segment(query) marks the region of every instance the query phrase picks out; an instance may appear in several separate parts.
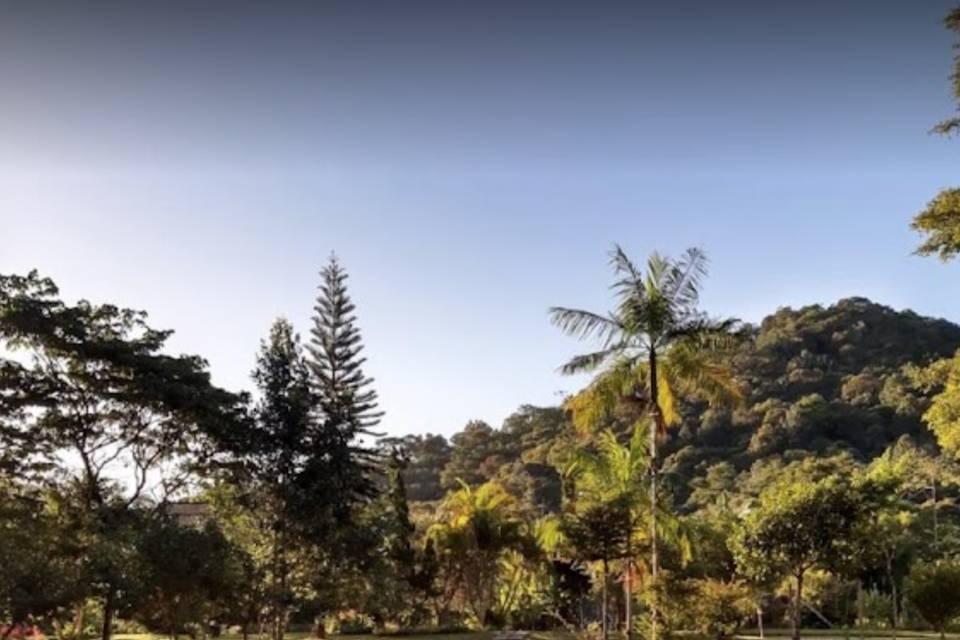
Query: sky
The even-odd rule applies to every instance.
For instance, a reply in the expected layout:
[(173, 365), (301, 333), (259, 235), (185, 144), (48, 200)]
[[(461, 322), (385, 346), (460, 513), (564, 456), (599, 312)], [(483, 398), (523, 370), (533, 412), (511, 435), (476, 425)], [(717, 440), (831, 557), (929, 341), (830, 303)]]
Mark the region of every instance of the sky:
[(956, 266), (910, 255), (919, 241), (907, 223), (942, 188), (960, 185), (960, 141), (929, 135), (929, 128), (955, 111), (948, 91), (952, 41), (940, 22), (953, 1), (923, 0), (600, 2), (436, 1), (66, 3), (0, 1), (0, 274), (36, 269), (57, 281), (67, 301), (82, 298), (148, 310), (153, 326), (176, 329), (169, 350), (206, 356), (216, 383), (233, 390), (248, 389), (256, 350), (276, 316), (286, 316), (307, 336), (320, 269), (334, 250), (346, 266), (387, 433), (453, 433), (475, 417), (496, 426), (520, 404), (552, 404), (586, 382), (556, 372), (565, 359), (589, 347), (559, 333), (547, 320), (550, 305), (610, 308), (608, 251), (617, 242), (640, 261), (654, 249), (671, 255), (701, 245), (712, 259), (702, 304), (710, 313), (756, 321), (780, 307), (832, 302), (851, 295), (960, 322)]

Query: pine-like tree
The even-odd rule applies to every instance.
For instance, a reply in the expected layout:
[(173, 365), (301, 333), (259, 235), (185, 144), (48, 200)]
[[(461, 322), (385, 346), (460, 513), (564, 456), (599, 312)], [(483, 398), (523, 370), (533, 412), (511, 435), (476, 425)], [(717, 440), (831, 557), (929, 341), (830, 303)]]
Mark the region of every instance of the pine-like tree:
[(312, 415), (314, 400), (309, 374), (297, 334), (290, 323), (284, 319), (278, 319), (271, 328), (269, 339), (262, 343), (253, 375), (261, 396), (255, 410), (255, 422), (248, 434), (249, 443), (245, 448), (245, 470), (255, 482), (241, 484), (250, 495), (249, 503), (259, 515), (267, 520), (270, 554), (271, 638), (279, 640), (284, 636), (291, 594), (289, 556), (298, 543), (295, 526), (307, 512), (299, 507), (315, 498), (312, 490), (304, 492), (298, 481), (305, 468), (309, 468), (317, 453), (313, 442), (316, 430)]
[(308, 362), (316, 392), (318, 419), (323, 437), (328, 480), (335, 485), (339, 504), (334, 505), (336, 517), (344, 517), (353, 506), (374, 496), (378, 490), (374, 479), (378, 468), (377, 455), (363, 440), (378, 435), (374, 431), (382, 416), (378, 408), (376, 391), (371, 386), (373, 380), (365, 375), (362, 369), (365, 359), (361, 354), (363, 348), (360, 333), (356, 325), (355, 307), (348, 294), (346, 284), (348, 275), (333, 255), (321, 274), (320, 294), (317, 299), (308, 352)]

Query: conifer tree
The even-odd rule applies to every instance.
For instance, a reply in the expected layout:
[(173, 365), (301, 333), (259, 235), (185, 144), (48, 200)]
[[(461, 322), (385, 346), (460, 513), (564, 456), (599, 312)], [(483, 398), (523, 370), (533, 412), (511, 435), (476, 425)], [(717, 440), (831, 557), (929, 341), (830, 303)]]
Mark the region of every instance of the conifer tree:
[[(308, 372), (298, 336), (289, 322), (279, 318), (271, 328), (269, 339), (262, 343), (253, 377), (260, 391), (260, 400), (255, 409), (255, 423), (249, 433), (251, 442), (245, 448), (246, 470), (256, 482), (246, 489), (258, 496), (251, 501), (256, 511), (267, 519), (270, 554), (271, 635), (276, 640), (283, 638), (291, 598), (289, 554), (298, 541), (289, 524), (303, 518), (294, 508), (301, 503), (295, 493), (302, 488), (297, 483), (297, 478), (317, 453), (314, 444), (316, 427), (312, 419), (313, 396)], [(313, 497), (309, 494), (304, 501)]]
[(307, 360), (315, 388), (317, 416), (324, 443), (327, 482), (332, 483), (337, 504), (333, 505), (336, 518), (346, 517), (353, 506), (374, 496), (377, 490), (374, 477), (377, 471), (377, 455), (362, 439), (378, 435), (374, 431), (382, 416), (378, 408), (376, 391), (371, 387), (373, 380), (364, 374), (362, 367), (366, 359), (361, 355), (363, 347), (359, 330), (356, 325), (355, 307), (348, 293), (346, 283), (348, 275), (333, 255), (321, 274), (320, 292), (316, 303)]

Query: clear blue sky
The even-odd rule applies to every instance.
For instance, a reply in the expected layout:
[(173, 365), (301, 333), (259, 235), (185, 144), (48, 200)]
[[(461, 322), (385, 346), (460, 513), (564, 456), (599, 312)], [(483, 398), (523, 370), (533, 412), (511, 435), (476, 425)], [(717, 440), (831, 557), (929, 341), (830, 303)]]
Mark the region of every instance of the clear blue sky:
[(960, 322), (959, 266), (910, 256), (917, 241), (907, 222), (940, 188), (960, 185), (960, 141), (929, 136), (926, 130), (954, 110), (949, 97), (950, 39), (939, 21), (953, 2), (933, 0), (767, 2), (379, 2), (348, 1), (319, 3), (166, 2), (101, 4), (5, 3), (0, 7), (0, 273), (37, 268), (58, 281), (67, 299), (82, 297), (147, 309), (155, 325), (177, 330), (172, 349), (207, 356), (218, 384), (247, 389), (254, 353), (274, 317), (286, 314), (306, 334), (319, 267), (334, 249), (348, 269), (389, 432), (453, 432), (473, 417), (497, 424), (520, 403), (550, 404), (582, 382), (559, 377), (555, 368), (581, 347), (549, 326), (545, 309), (556, 304), (608, 308), (606, 252), (617, 241), (639, 258), (654, 248), (670, 253), (701, 244), (714, 261), (704, 301), (707, 310), (755, 321), (780, 306), (830, 302), (852, 294)]

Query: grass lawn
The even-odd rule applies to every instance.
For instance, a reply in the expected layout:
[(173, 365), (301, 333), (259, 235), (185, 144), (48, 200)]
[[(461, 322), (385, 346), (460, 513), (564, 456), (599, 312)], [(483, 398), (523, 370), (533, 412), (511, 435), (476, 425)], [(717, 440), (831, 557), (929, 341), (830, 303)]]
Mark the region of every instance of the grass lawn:
[[(386, 640), (390, 638), (397, 640), (492, 640), (497, 633), (493, 631), (480, 631), (466, 633), (395, 636), (383, 635), (329, 635), (330, 640)], [(802, 634), (803, 639), (816, 640), (857, 640), (861, 637), (874, 639), (879, 638), (892, 638), (892, 633), (888, 630), (826, 629), (803, 629)], [(898, 639), (913, 640), (939, 640), (939, 634), (933, 631), (898, 630), (897, 635)], [(561, 631), (552, 632), (530, 632), (530, 640), (573, 640), (574, 635)], [(148, 634), (113, 634), (114, 640), (166, 640), (166, 636), (159, 636)], [(765, 637), (781, 639), (790, 637), (790, 630), (783, 628), (765, 629)], [(745, 629), (735, 637), (740, 640), (759, 640), (760, 636), (755, 629)], [(305, 632), (291, 632), (284, 635), (287, 640), (309, 640), (312, 636)], [(220, 640), (242, 640), (241, 636), (233, 634), (224, 634)], [(945, 636), (951, 640), (960, 640), (960, 633), (949, 633)], [(251, 633), (250, 640), (257, 640), (257, 636)], [(683, 633), (681, 637), (696, 637)], [(618, 638), (615, 634), (611, 634), (612, 639)], [(188, 636), (180, 636), (185, 640)]]
[[(885, 629), (841, 629), (802, 629), (801, 634), (802, 638), (812, 640), (857, 640), (862, 637), (867, 638), (893, 638), (892, 631)], [(939, 634), (934, 631), (905, 630), (901, 629), (897, 631), (897, 638), (920, 640), (939, 640)], [(773, 629), (765, 629), (765, 637), (790, 638), (791, 632), (789, 628), (775, 628)], [(754, 629), (744, 629), (736, 637), (742, 640), (759, 640), (759, 633)], [(960, 639), (960, 633), (947, 633), (946, 637), (955, 640)]]

